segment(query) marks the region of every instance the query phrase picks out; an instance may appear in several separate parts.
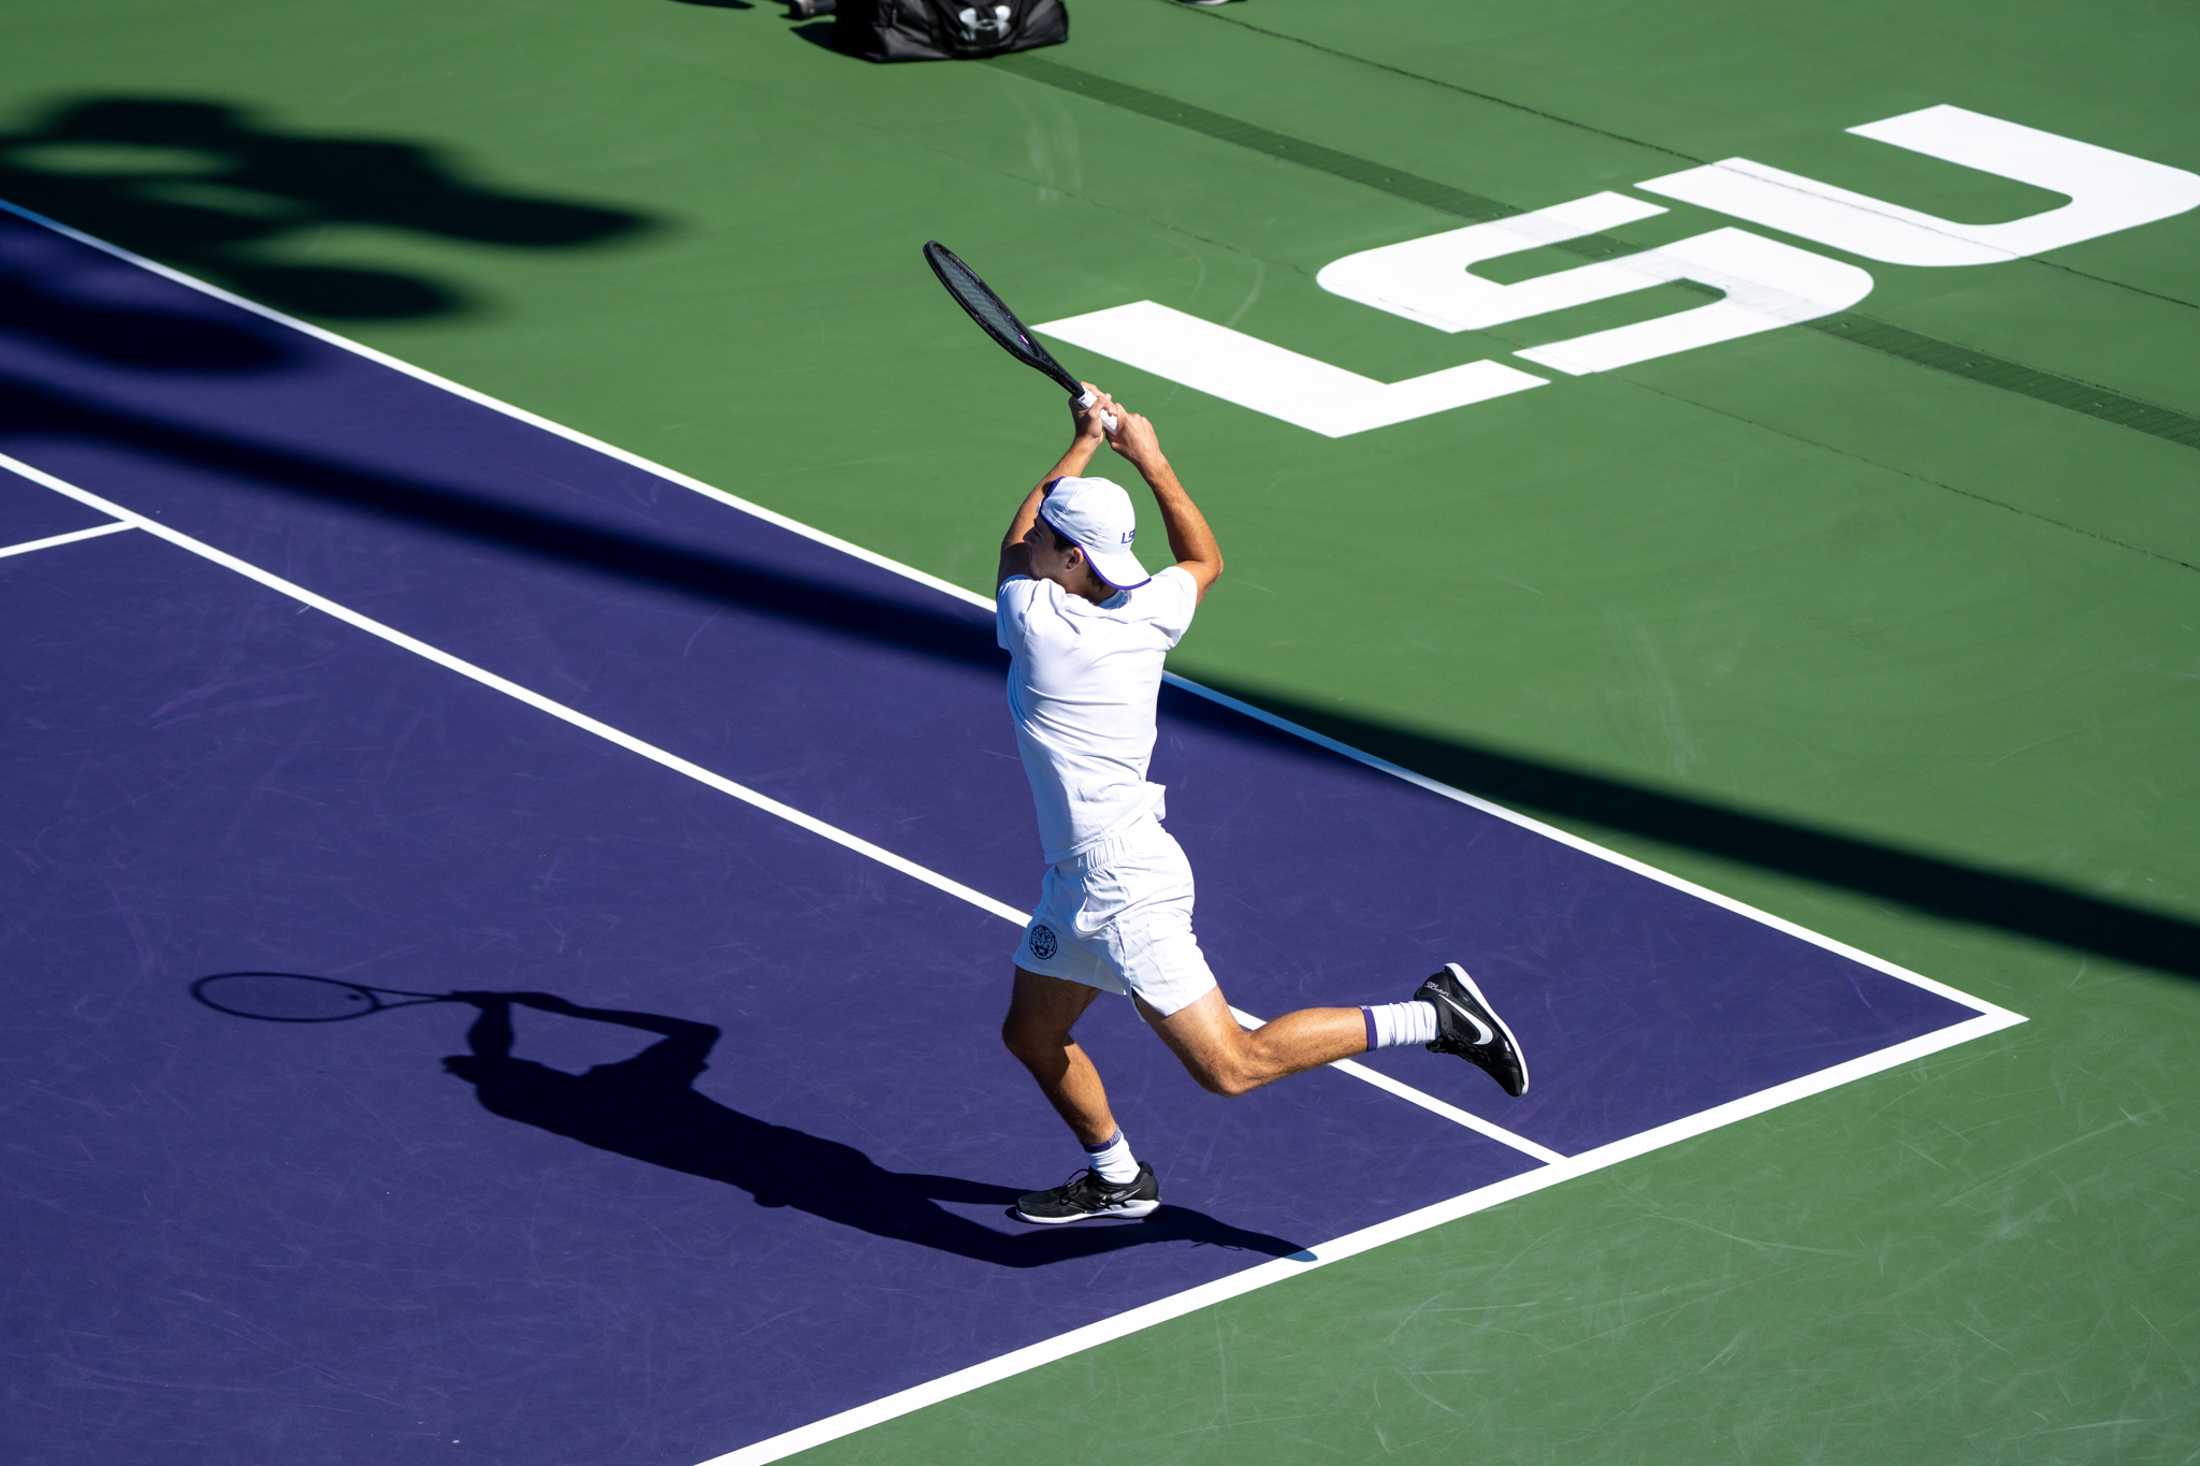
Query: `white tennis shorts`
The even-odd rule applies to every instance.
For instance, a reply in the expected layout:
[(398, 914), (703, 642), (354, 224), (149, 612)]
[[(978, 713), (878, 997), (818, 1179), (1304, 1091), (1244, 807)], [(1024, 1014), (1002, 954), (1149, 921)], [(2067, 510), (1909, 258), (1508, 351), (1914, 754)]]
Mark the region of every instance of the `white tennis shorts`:
[(1218, 985), (1193, 934), (1194, 878), (1184, 851), (1156, 818), (1149, 818), (1046, 870), (1040, 901), (1015, 953), (1015, 965), (1030, 972), (1137, 997), (1163, 1017), (1175, 1013)]

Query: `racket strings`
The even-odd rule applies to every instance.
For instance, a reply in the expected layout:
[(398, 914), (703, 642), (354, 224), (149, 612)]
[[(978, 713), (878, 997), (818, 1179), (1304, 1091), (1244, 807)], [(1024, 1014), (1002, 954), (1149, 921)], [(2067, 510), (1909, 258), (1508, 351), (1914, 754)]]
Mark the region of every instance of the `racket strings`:
[(966, 263), (948, 249), (935, 241), (926, 243), (923, 254), (941, 283), (970, 317), (1003, 348), (1028, 365), (1044, 373), (1075, 396), (1081, 389), (1075, 380), (1035, 338), (1007, 306)]
[(943, 279), (950, 292), (973, 318), (998, 340), (1014, 349), (1029, 349), (1032, 344), (1029, 335), (1012, 313), (978, 278), (967, 270), (951, 266)]

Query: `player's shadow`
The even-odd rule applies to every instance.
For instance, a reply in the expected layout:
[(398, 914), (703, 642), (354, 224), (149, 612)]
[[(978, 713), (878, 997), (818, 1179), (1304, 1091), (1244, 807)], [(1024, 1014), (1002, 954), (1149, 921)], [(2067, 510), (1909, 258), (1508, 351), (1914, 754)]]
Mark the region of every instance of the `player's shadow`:
[[(1002, 1231), (947, 1209), (943, 1202), (1007, 1210), (1018, 1193), (1009, 1187), (950, 1177), (888, 1170), (851, 1145), (757, 1118), (706, 1096), (693, 1088), (722, 1032), (709, 1023), (636, 1011), (587, 1007), (542, 992), (457, 994), (479, 1010), (467, 1033), (468, 1052), (445, 1059), (446, 1070), (473, 1085), (477, 1099), (489, 1112), (617, 1154), (747, 1191), (760, 1206), (792, 1208), (856, 1230), (1004, 1267), (1037, 1267), (1129, 1247), (1174, 1242), (1220, 1246), (1262, 1257), (1290, 1257), (1304, 1250), (1285, 1239), (1236, 1227), (1172, 1202), (1142, 1222), (1103, 1222), (1042, 1228), (1004, 1221)], [(514, 1006), (654, 1033), (658, 1039), (632, 1058), (573, 1074), (515, 1055)]]
[(188, 272), (216, 277), (253, 300), (292, 313), (342, 320), (391, 320), (457, 314), (475, 304), (456, 288), (420, 273), (379, 264), (281, 257), (285, 241), (312, 236), (317, 256), (334, 252), (346, 228), (534, 250), (602, 245), (632, 235), (654, 222), (632, 211), (494, 187), (469, 177), (434, 147), (386, 138), (291, 134), (274, 129), (246, 109), (206, 99), (116, 95), (79, 98), (57, 105), (26, 129), (0, 133), (0, 197), (112, 242), (144, 248)]

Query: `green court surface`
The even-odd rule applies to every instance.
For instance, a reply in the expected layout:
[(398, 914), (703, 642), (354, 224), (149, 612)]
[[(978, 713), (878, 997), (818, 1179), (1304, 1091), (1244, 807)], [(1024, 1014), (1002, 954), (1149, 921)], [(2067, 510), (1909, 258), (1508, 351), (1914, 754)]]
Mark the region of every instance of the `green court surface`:
[[(2029, 1022), (853, 1432), (803, 1460), (937, 1463), (1096, 1452), (1136, 1462), (2187, 1462), (2200, 1460), (2200, 987), (2200, 210), (1998, 264), (1937, 269), (1868, 262), (1870, 295), (1828, 317), (1371, 430), (1333, 439), (1070, 346), (1064, 360), (1152, 418), (1227, 549), (1232, 573), (1173, 666), (1190, 677), (2022, 1014)], [(2056, 207), (2059, 197), (1844, 132), (1943, 102), (2174, 168), (2200, 172), (2200, 12), (2188, 3), (1637, 7), (1592, 0), (1497, 8), (1443, 0), (1248, 0), (1210, 12), (1154, 0), (1075, 0), (1071, 45), (982, 64), (876, 67), (839, 56), (774, 6), (651, 0), (232, 0), (216, 8), (89, 0), (0, 13), (0, 196), (969, 588), (986, 591), (1001, 523), (1064, 434), (1056, 397), (969, 331), (923, 270), (917, 245), (944, 238), (1037, 322), (1149, 299), (1387, 383), (1701, 305), (1709, 294), (1683, 283), (1454, 335), (1324, 292), (1316, 272), (1351, 254), (1744, 156), (1947, 219), (1993, 223)], [(1484, 267), (1512, 283), (1738, 223), (1668, 198), (1666, 213)]]

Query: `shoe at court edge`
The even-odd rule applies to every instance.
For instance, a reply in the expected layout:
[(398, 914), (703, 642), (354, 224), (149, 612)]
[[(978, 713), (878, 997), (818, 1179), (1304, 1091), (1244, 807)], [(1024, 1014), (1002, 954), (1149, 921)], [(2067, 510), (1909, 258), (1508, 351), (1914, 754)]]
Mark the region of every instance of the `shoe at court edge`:
[(1426, 1046), (1430, 1052), (1454, 1054), (1484, 1070), (1512, 1097), (1522, 1096), (1529, 1087), (1528, 1068), (1516, 1038), (1461, 966), (1452, 962), (1426, 979), (1412, 996), (1435, 1006), (1438, 1017), (1438, 1039)]
[(1140, 1218), (1151, 1214), (1160, 1204), (1158, 1182), (1151, 1164), (1141, 1164), (1136, 1176), (1129, 1182), (1117, 1184), (1105, 1182), (1096, 1171), (1085, 1170), (1060, 1187), (1022, 1195), (1014, 1211), (1021, 1220), (1042, 1225), (1055, 1225), (1097, 1218)]

